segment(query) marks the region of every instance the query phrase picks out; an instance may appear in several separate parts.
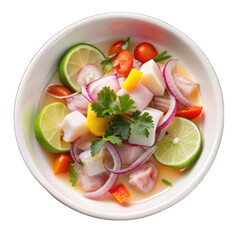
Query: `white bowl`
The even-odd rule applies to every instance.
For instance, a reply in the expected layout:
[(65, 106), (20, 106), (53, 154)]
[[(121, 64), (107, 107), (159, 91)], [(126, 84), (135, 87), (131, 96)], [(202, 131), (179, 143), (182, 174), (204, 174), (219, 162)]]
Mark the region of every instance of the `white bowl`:
[[(223, 128), (223, 100), (220, 86), (216, 75), (208, 59), (195, 43), (185, 35), (175, 28), (157, 19), (142, 15), (129, 13), (109, 13), (91, 17), (80, 21), (66, 28), (54, 36), (43, 46), (35, 56), (29, 65), (23, 77), (16, 97), (14, 121), (15, 121), (15, 132), (20, 151), (26, 164), (34, 176), (45, 188), (50, 193), (57, 199), (66, 205), (82, 213), (100, 218), (109, 219), (132, 219), (147, 216), (161, 211), (178, 202), (191, 192), (201, 181), (211, 166), (217, 153), (221, 139)], [(93, 43), (106, 40), (113, 38), (118, 39), (123, 39), (129, 36), (132, 36), (147, 41), (159, 44), (165, 49), (169, 50), (173, 55), (181, 60), (194, 79), (200, 83), (202, 103), (204, 107), (204, 115), (202, 131), (203, 141), (203, 149), (200, 157), (193, 167), (171, 188), (161, 194), (138, 203), (123, 207), (114, 202), (93, 200), (86, 199), (77, 191), (66, 185), (66, 183), (53, 175), (49, 161), (36, 141), (33, 130), (34, 121), (39, 111), (38, 106), (42, 91), (44, 90), (51, 75), (56, 71), (59, 60), (67, 49), (76, 44), (82, 42)]]

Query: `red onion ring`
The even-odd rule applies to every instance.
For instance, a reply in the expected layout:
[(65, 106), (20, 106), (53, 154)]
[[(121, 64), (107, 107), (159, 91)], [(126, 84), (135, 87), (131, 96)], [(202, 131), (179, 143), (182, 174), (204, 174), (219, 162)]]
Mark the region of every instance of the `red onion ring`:
[(93, 101), (97, 101), (97, 94), (104, 88), (102, 87), (108, 86), (116, 92), (121, 88), (118, 81), (117, 75), (115, 72), (114, 74), (108, 75), (104, 77), (97, 79), (89, 83), (86, 87), (86, 91), (88, 95)]
[(82, 95), (91, 103), (95, 101), (88, 95), (88, 93), (86, 89), (86, 85), (84, 83), (80, 83), (80, 88)]
[(129, 167), (124, 169), (119, 170), (117, 169), (112, 169), (108, 168), (105, 164), (105, 168), (110, 172), (113, 174), (113, 173), (118, 174), (122, 174), (127, 173), (135, 169), (144, 163), (150, 158), (157, 148), (157, 146), (152, 146), (152, 147), (148, 149)]
[(70, 154), (72, 158), (74, 161), (75, 162), (80, 165), (81, 165), (78, 159), (79, 159), (79, 154), (77, 153), (78, 145), (81, 140), (81, 138), (78, 139), (71, 145), (70, 150)]
[(174, 66), (175, 66), (177, 61), (174, 59), (170, 59), (166, 64), (163, 71), (163, 76), (166, 84), (169, 90), (176, 99), (180, 104), (186, 107), (192, 107), (195, 105), (190, 102), (190, 101), (185, 98), (179, 90), (176, 85), (172, 74), (172, 70)]
[(86, 99), (82, 94), (78, 94), (72, 97), (67, 99), (67, 104), (68, 108), (72, 111), (79, 111), (83, 114), (87, 114), (87, 111), (89, 103)]
[(168, 112), (166, 114), (159, 122), (156, 130), (157, 132), (161, 130), (167, 126), (168, 126), (168, 125), (172, 120), (176, 114), (177, 110), (177, 103), (175, 98), (168, 90), (168, 93), (170, 97), (170, 103)]
[[(94, 192), (92, 192), (84, 194), (84, 197), (91, 199), (93, 199), (101, 196), (108, 192), (112, 187), (115, 183), (118, 177), (118, 174), (111, 173), (108, 179), (103, 186)], [(113, 159), (114, 163), (114, 167), (113, 170), (120, 170), (122, 167), (122, 165), (120, 157), (118, 152), (115, 148), (111, 143), (105, 142), (105, 145), (108, 151), (111, 155)]]

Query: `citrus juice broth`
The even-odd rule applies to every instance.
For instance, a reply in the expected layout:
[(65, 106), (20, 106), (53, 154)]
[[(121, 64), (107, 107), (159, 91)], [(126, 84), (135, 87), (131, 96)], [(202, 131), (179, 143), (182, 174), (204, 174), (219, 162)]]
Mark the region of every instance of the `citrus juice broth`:
[[(161, 181), (161, 179), (165, 178), (174, 185), (177, 181), (188, 169), (180, 169), (168, 167), (158, 163), (155, 159), (153, 155), (151, 158), (156, 164), (158, 168), (159, 172), (158, 178), (156, 183), (153, 189), (147, 194), (140, 192), (136, 190), (128, 183), (129, 177), (129, 173), (125, 174), (119, 175), (117, 182), (115, 184), (123, 183), (129, 191), (131, 196), (127, 202), (132, 204), (149, 199), (168, 190), (170, 186), (168, 186)], [(119, 39), (110, 40), (92, 44), (101, 50), (107, 57), (108, 53), (108, 50), (111, 45)], [(39, 109), (41, 109), (48, 104), (54, 102), (59, 101), (64, 102), (64, 100), (59, 99), (57, 100), (44, 93), (43, 92), (39, 105)], [(194, 81), (187, 70), (181, 62), (181, 58), (174, 70), (174, 71), (180, 74), (186, 78)], [(190, 101), (197, 105), (201, 105), (201, 100), (198, 92), (196, 91), (191, 95)], [(59, 78), (57, 69), (56, 72), (49, 78), (48, 84), (61, 84)], [(135, 47), (142, 41), (131, 39), (131, 41), (128, 49), (132, 54)], [(66, 182), (67, 185), (71, 186), (69, 179), (69, 173), (56, 176)], [(49, 162), (52, 167), (53, 158), (57, 157), (54, 154), (46, 153), (46, 157), (50, 160)], [(202, 122), (200, 117), (194, 120), (198, 125), (201, 130), (202, 127)], [(81, 187), (78, 183), (74, 188), (79, 192), (83, 193)], [(154, 44), (157, 49), (159, 53), (165, 50), (161, 47)], [(110, 195), (107, 196), (102, 199), (107, 200), (107, 201), (111, 199)], [(160, 67), (164, 66), (160, 62)], [(172, 54), (169, 51), (168, 54)]]

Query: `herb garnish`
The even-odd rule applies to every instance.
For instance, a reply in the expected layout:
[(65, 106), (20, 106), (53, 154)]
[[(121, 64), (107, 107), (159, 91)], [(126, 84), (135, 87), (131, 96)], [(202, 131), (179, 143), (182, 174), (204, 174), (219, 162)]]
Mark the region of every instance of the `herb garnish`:
[(77, 172), (73, 165), (74, 161), (71, 161), (69, 167), (69, 171), (70, 181), (72, 184), (72, 186), (75, 186), (77, 181)]
[(129, 36), (122, 46), (120, 50), (120, 51), (105, 58), (105, 60), (101, 62), (102, 66), (103, 66), (103, 70), (105, 73), (110, 72), (113, 68), (113, 64), (112, 60), (116, 57), (121, 50), (126, 50), (128, 48), (130, 40), (130, 38)]
[(155, 62), (159, 62), (167, 59), (171, 57), (171, 55), (164, 56), (167, 54), (167, 50), (166, 50), (164, 51), (158, 55), (153, 59)]
[[(148, 129), (153, 127), (153, 123), (152, 116), (147, 112), (141, 115), (141, 112), (138, 110), (134, 111), (136, 107), (134, 105), (135, 101), (127, 94), (118, 97), (110, 87), (104, 87), (98, 94), (98, 98), (99, 103), (93, 102), (91, 106), (93, 111), (96, 112), (97, 117), (101, 118), (106, 117), (113, 116), (109, 123), (109, 128), (105, 132), (104, 137), (96, 140), (92, 141), (91, 148), (91, 155), (94, 156), (100, 152), (105, 142), (108, 141), (121, 147), (123, 147), (122, 141), (129, 139), (132, 131), (134, 131), (138, 134), (145, 135), (147, 138), (149, 135), (149, 131)], [(119, 103), (117, 105), (117, 98)], [(127, 114), (131, 112), (131, 115)]]
[(162, 182), (170, 187), (174, 186), (173, 185), (173, 184), (164, 178), (162, 178), (161, 182), (162, 180)]

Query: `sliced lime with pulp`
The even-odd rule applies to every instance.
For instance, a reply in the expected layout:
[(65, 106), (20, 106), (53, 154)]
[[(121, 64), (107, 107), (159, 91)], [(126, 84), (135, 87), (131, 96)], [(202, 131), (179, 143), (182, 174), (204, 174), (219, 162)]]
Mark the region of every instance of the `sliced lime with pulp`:
[(186, 167), (196, 161), (200, 154), (201, 150), (202, 143), (202, 139), (201, 134), (197, 125), (192, 121), (185, 118), (175, 117), (170, 124), (168, 128), (167, 133), (163, 139), (157, 144), (158, 147), (154, 154), (156, 160), (163, 164), (171, 167), (182, 168)]
[(66, 142), (62, 140), (62, 133), (60, 125), (62, 122), (64, 118), (69, 112), (69, 111), (65, 104), (58, 102), (54, 102), (44, 107), (39, 114), (35, 122), (34, 126), (34, 130), (36, 138), (41, 146), (46, 150), (53, 153), (69, 152), (70, 148), (70, 143)]
[(88, 64), (93, 64), (97, 66), (98, 68), (102, 69), (101, 63), (105, 58), (104, 54), (97, 48), (89, 44), (83, 43), (75, 46), (69, 49), (65, 55), (63, 57), (59, 65), (59, 76), (62, 83), (68, 88), (73, 91), (80, 91), (80, 87), (78, 81), (77, 83), (77, 78), (79, 70), (85, 65)]

